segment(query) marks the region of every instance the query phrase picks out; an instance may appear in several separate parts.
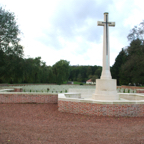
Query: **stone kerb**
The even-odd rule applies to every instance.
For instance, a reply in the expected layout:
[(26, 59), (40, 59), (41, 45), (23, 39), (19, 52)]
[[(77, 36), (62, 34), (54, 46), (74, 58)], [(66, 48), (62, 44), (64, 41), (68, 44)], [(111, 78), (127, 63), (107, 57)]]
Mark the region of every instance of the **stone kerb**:
[(0, 103), (58, 103), (58, 94), (54, 94), (40, 93), (36, 93), (20, 92), (0, 92)]

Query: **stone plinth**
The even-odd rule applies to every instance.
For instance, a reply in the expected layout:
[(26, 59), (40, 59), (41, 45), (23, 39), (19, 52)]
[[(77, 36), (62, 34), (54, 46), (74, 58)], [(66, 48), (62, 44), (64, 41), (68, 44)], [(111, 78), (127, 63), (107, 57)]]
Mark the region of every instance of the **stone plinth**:
[(92, 98), (96, 100), (119, 100), (119, 97), (117, 93), (116, 79), (96, 79), (96, 88), (95, 95), (94, 93)]

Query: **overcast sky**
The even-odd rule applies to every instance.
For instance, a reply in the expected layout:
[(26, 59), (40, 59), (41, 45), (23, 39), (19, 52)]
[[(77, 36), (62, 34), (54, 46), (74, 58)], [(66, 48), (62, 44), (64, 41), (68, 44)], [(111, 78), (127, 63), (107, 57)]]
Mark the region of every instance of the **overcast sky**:
[(34, 58), (40, 56), (43, 61), (48, 65), (53, 65), (58, 61), (62, 59), (70, 61), (70, 65), (98, 65), (102, 66), (102, 59), (103, 37), (103, 26), (97, 26), (97, 21), (103, 21), (104, 17), (103, 13), (108, 11), (109, 15), (109, 21), (116, 23), (115, 27), (109, 27), (110, 51), (110, 65), (113, 65), (116, 57), (121, 50), (123, 48), (129, 45), (127, 38), (127, 36), (131, 29), (136, 25), (137, 25), (144, 20), (144, 7), (143, 9), (144, 2), (141, 0), (0, 0), (0, 5), (5, 9), (15, 13), (19, 27), (23, 34), (21, 36), (21, 42), (20, 44), (24, 46), (24, 51), (25, 57), (30, 57)]

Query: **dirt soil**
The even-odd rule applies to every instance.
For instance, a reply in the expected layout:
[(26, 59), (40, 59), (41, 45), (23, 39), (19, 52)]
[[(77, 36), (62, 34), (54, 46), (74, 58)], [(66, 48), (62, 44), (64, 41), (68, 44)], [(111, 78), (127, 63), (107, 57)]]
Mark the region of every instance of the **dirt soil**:
[(81, 115), (66, 113), (62, 113), (58, 111), (58, 104), (0, 104), (0, 144), (58, 144), (70, 144), (68, 143), (75, 144), (144, 144), (144, 118), (140, 118), (118, 117), (120, 118), (112, 117), (102, 117)]

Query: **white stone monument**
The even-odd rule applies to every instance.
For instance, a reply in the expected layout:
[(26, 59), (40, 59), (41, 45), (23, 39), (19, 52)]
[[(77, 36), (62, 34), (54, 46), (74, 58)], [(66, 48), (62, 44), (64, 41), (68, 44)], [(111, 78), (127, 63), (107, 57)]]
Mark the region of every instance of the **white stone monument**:
[(96, 100), (118, 100), (119, 98), (118, 94), (117, 93), (117, 88), (116, 79), (112, 79), (110, 71), (110, 59), (109, 42), (109, 26), (115, 26), (115, 22), (109, 22), (108, 19), (108, 13), (105, 12), (104, 15), (104, 21), (98, 21), (98, 26), (103, 26), (103, 64), (101, 77), (100, 79), (96, 79), (96, 89), (95, 93), (92, 98)]

